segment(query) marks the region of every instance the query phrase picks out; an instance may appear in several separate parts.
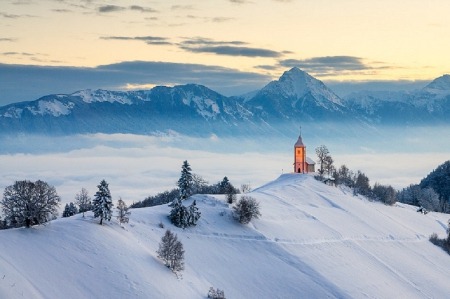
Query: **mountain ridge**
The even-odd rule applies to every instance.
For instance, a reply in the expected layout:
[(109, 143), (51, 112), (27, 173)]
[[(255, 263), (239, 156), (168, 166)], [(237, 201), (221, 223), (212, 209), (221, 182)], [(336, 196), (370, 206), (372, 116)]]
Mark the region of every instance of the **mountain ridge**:
[(150, 134), (157, 132), (177, 131), (183, 134), (197, 136), (208, 136), (212, 134), (222, 136), (293, 135), (296, 127), (300, 125), (309, 125), (318, 129), (325, 124), (330, 130), (343, 131), (338, 127), (349, 126), (369, 128), (373, 125), (403, 125), (448, 124), (449, 120), (446, 116), (450, 113), (450, 75), (445, 75), (436, 79), (423, 89), (413, 92), (372, 92), (366, 91), (352, 94), (341, 99), (321, 81), (296, 67), (284, 72), (280, 78), (269, 83), (262, 89), (242, 96), (226, 97), (204, 86), (195, 84), (179, 85), (172, 87), (158, 86), (148, 90), (131, 91), (83, 90), (68, 94), (57, 94), (44, 96), (34, 101), (11, 104), (0, 108), (0, 126), (2, 134), (17, 134), (21, 133), (59, 135), (93, 133), (117, 133)]

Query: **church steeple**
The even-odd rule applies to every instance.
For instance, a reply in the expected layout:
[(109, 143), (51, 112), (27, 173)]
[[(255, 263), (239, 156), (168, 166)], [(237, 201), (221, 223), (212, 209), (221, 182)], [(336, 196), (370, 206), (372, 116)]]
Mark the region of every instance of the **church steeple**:
[(294, 172), (297, 173), (307, 173), (308, 171), (306, 160), (306, 147), (303, 143), (302, 137), (301, 134), (301, 126), (300, 128), (300, 134), (297, 141), (294, 146)]

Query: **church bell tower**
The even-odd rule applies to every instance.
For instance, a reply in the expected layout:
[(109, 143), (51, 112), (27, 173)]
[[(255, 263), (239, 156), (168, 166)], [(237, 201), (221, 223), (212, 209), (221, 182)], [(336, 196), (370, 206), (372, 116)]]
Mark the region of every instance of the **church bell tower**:
[(308, 169), (306, 161), (306, 147), (303, 143), (301, 133), (300, 134), (296, 143), (294, 146), (294, 172), (297, 173), (308, 173)]

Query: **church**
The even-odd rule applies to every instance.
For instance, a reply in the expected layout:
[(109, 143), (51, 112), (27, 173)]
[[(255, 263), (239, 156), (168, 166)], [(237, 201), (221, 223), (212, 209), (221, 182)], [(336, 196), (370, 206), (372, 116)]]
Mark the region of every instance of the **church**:
[(306, 147), (303, 143), (301, 134), (300, 134), (297, 141), (294, 146), (294, 172), (297, 173), (311, 173), (315, 172), (315, 161), (308, 157), (306, 157)]

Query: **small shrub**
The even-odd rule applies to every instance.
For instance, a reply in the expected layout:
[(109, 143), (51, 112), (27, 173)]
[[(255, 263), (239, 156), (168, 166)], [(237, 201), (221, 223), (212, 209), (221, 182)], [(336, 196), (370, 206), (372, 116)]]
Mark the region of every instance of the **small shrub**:
[(436, 232), (435, 234), (434, 231), (431, 236), (430, 234), (429, 241), (435, 245), (437, 245), (440, 246), (438, 245), (442, 242), (441, 241), (438, 236)]
[(225, 291), (217, 289), (216, 291), (213, 287), (211, 287), (208, 293), (207, 298), (214, 299), (226, 299), (224, 295), (224, 292)]
[(259, 204), (253, 197), (249, 196), (241, 196), (240, 200), (237, 203), (233, 208), (233, 217), (238, 221), (243, 224), (246, 224), (250, 222), (253, 218), (258, 219), (261, 214), (259, 210)]

